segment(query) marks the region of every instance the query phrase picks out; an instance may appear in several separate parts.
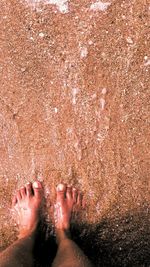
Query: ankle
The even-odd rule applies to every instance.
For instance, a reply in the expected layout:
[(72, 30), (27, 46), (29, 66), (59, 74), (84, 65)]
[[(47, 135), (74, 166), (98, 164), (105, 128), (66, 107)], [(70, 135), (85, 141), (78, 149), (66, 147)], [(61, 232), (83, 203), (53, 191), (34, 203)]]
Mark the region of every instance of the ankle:
[(71, 234), (69, 229), (56, 229), (56, 239), (58, 246), (62, 241), (66, 240), (71, 239)]
[(28, 238), (29, 237), (34, 239), (34, 238), (36, 234), (36, 230), (35, 229), (29, 230), (28, 230), (23, 229), (19, 232), (18, 239)]

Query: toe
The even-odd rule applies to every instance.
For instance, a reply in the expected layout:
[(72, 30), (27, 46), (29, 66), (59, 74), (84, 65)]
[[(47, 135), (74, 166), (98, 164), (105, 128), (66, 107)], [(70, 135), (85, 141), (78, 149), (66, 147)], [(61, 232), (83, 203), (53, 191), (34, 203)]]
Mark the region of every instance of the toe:
[(71, 200), (72, 198), (72, 187), (71, 186), (67, 186), (66, 195), (67, 199)]
[(32, 184), (33, 183), (29, 182), (26, 184), (26, 188), (27, 196), (31, 197), (29, 196), (33, 196), (33, 191)]
[(40, 198), (41, 198), (42, 194), (43, 194), (43, 190), (42, 185), (39, 181), (36, 181), (32, 184), (35, 197)]
[(17, 196), (17, 201), (20, 201), (22, 199), (20, 190), (18, 190), (17, 193), (16, 198)]
[(21, 187), (20, 192), (22, 198), (24, 198), (26, 195), (26, 188), (25, 187)]
[(83, 196), (81, 192), (79, 192), (77, 198), (77, 204), (78, 206), (82, 206), (82, 204)]
[(12, 207), (14, 207), (17, 203), (17, 199), (16, 195), (15, 195), (12, 200)]
[(66, 197), (66, 185), (63, 184), (59, 184), (57, 187), (57, 201), (60, 202), (64, 201)]
[(77, 197), (78, 193), (77, 195), (77, 189), (75, 188), (73, 188), (72, 192), (74, 204), (75, 203), (77, 202)]

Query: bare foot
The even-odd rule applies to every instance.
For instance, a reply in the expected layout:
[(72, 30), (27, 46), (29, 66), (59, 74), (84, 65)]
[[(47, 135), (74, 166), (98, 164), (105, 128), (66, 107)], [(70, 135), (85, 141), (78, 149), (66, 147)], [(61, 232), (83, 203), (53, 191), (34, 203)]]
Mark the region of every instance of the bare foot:
[(43, 198), (43, 189), (41, 184), (39, 181), (35, 181), (32, 185), (32, 183), (28, 183), (23, 187), (19, 190), (17, 192), (13, 199), (13, 206), (17, 213), (17, 222), (19, 226), (19, 234), (18, 239), (23, 238), (30, 235), (35, 232), (36, 229), (40, 219), (40, 211)]
[(77, 189), (67, 186), (63, 184), (59, 184), (57, 187), (57, 196), (55, 208), (55, 216), (54, 214), (55, 220), (56, 236), (58, 244), (62, 239), (63, 239), (70, 236), (70, 227), (72, 216), (74, 211), (74, 207), (77, 206), (80, 208), (82, 207), (82, 197), (81, 193), (78, 192)]

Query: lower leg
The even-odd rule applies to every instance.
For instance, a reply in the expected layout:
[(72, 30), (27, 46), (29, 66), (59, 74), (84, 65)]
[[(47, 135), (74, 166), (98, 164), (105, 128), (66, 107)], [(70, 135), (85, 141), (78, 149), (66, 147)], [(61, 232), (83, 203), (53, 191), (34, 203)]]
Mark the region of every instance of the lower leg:
[[(57, 194), (56, 211), (56, 236), (58, 247), (58, 249), (56, 257), (53, 263), (52, 267), (91, 267), (92, 265), (88, 259), (82, 251), (75, 243), (71, 238), (70, 229), (71, 215), (72, 217), (73, 209), (74, 205), (78, 205), (80, 209), (82, 205), (82, 198), (80, 194), (76, 190), (69, 187), (64, 187), (66, 186), (62, 185), (58, 188)], [(58, 190), (61, 189), (60, 191)]]
[(32, 267), (34, 264), (33, 250), (35, 239), (37, 229), (40, 218), (40, 212), (43, 196), (43, 192), (41, 184), (39, 182), (35, 182), (32, 186), (31, 182), (27, 184), (26, 187), (22, 187), (17, 193), (13, 200), (13, 206), (16, 212), (19, 229), (19, 233), (18, 240), (4, 251), (0, 255), (0, 267)]
[(4, 251), (0, 254), (0, 266), (3, 267), (24, 267), (32, 267), (34, 262), (32, 253), (34, 242), (34, 236), (30, 236), (18, 240)]
[(75, 242), (70, 239), (70, 237), (66, 236), (59, 242), (57, 254), (52, 266), (55, 267), (92, 267), (92, 265), (88, 258), (87, 258), (83, 252), (75, 243)]

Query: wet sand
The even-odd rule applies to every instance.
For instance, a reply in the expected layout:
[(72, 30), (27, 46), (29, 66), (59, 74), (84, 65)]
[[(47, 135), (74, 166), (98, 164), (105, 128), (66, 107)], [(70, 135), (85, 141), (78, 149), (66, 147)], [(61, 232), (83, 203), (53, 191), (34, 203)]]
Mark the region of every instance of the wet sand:
[[(73, 234), (74, 238), (97, 266), (150, 266), (150, 229), (149, 224), (150, 182), (148, 169), (149, 149), (148, 129), (149, 125), (149, 78), (150, 56), (149, 52), (148, 1), (122, 1), (116, 0), (105, 3), (87, 0), (83, 1), (59, 1), (60, 5), (50, 4), (58, 1), (42, 1), (38, 4), (34, 1), (2, 0), (0, 4), (0, 146), (1, 159), (0, 164), (0, 245), (2, 250), (16, 239), (16, 227), (12, 219), (11, 198), (16, 189), (28, 181), (32, 181), (36, 178), (43, 181), (47, 202), (53, 204), (55, 197), (54, 188), (58, 182), (65, 182), (76, 186), (83, 191), (87, 200), (87, 206), (78, 226), (74, 226)], [(51, 219), (47, 216), (49, 227), (46, 231), (46, 241), (51, 234)]]

